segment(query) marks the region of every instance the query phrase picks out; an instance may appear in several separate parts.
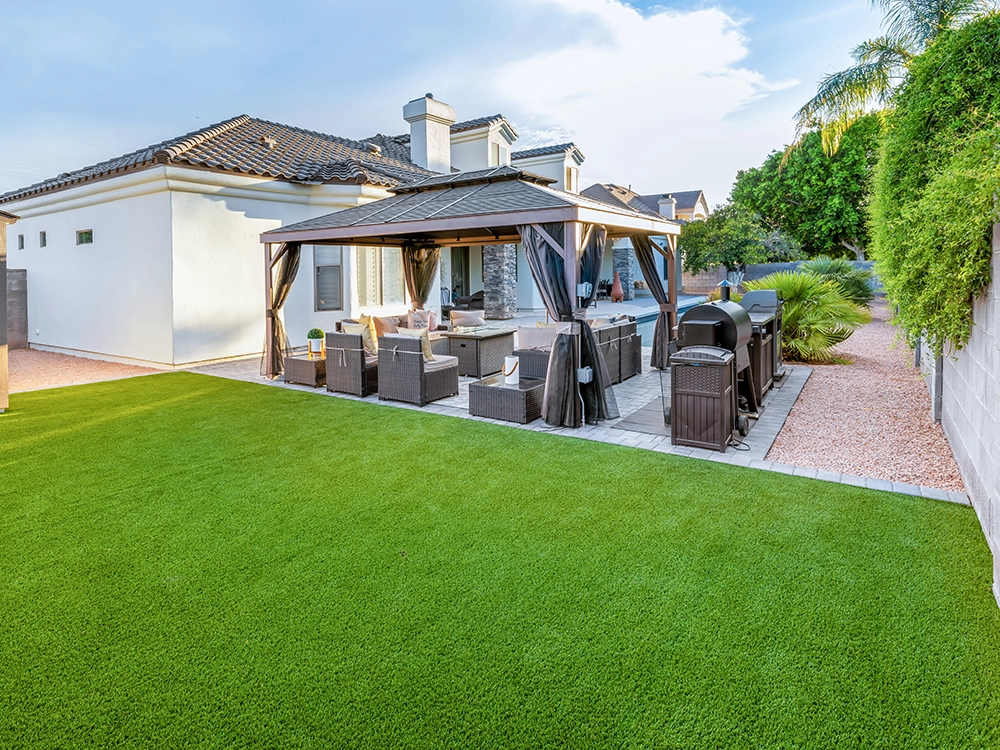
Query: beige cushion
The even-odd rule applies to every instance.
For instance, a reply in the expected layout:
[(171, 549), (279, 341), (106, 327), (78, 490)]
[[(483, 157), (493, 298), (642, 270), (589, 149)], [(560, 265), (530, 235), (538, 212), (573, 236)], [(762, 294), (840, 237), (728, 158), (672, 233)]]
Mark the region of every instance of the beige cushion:
[(480, 326), (485, 325), (485, 310), (451, 310), (451, 322), (452, 326)]
[(373, 341), (374, 351), (377, 352), (378, 348), (378, 335), (375, 327), (374, 318), (366, 314), (362, 313), (358, 319), (358, 323), (369, 327), (371, 341)]
[(432, 351), (428, 329), (424, 328), (415, 329), (405, 328), (400, 328), (394, 333), (397, 335), (409, 336), (413, 338), (417, 338), (421, 340), (422, 349), (425, 361), (433, 361), (435, 357)]
[(369, 365), (378, 364), (378, 356), (374, 354), (370, 354), (366, 353), (365, 356), (365, 364)]
[(350, 334), (361, 335), (364, 348), (367, 353), (373, 355), (377, 354), (377, 346), (372, 340), (369, 325), (354, 324), (343, 322), (341, 325), (343, 333)]
[(412, 328), (427, 328), (432, 331), (437, 330), (438, 324), (437, 313), (432, 310), (410, 310), (407, 316), (407, 327)]
[(425, 362), (424, 369), (425, 372), (432, 372), (447, 369), (451, 367), (457, 367), (458, 363), (457, 357), (446, 355), (437, 355), (433, 361), (429, 362)]
[(533, 327), (519, 326), (517, 330), (518, 345), (519, 349), (546, 351), (550, 350), (554, 342), (557, 331), (556, 326), (541, 328)]
[(595, 318), (597, 319), (587, 320), (592, 328), (597, 328), (604, 327), (610, 325), (610, 320), (605, 318)]

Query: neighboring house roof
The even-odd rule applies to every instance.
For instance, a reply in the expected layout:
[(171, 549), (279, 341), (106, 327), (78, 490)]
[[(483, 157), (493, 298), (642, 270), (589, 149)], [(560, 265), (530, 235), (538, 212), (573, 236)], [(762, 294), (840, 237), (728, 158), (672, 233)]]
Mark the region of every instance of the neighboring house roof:
[(692, 211), (697, 205), (700, 199), (704, 201), (707, 210), (708, 205), (701, 190), (651, 194), (638, 196), (641, 201), (655, 211), (658, 211), (658, 201), (663, 197), (671, 196), (676, 200), (675, 211)]
[(595, 184), (581, 191), (582, 195), (613, 205), (624, 207), (639, 213), (662, 218), (656, 205), (652, 208), (645, 202), (639, 194), (621, 186), (610, 184)]
[(432, 173), (410, 162), (408, 148), (403, 149), (396, 139), (379, 134), (370, 139), (355, 140), (306, 130), (243, 115), (85, 168), (62, 174), (51, 179), (0, 196), (0, 204), (36, 195), (69, 188), (84, 183), (115, 176), (122, 173), (167, 164), (264, 177), (307, 184), (345, 182), (390, 187), (423, 178)]
[[(265, 232), (260, 236), (263, 242), (299, 241), (306, 236), (380, 236), (380, 241), (388, 242), (397, 231), (429, 232), (479, 224), (499, 232), (503, 222), (512, 216), (525, 217), (526, 213), (557, 209), (590, 209), (601, 212), (609, 225), (635, 226), (639, 219), (644, 227), (651, 218), (666, 224), (674, 223), (651, 215), (550, 187), (551, 180), (514, 167), (502, 166), (452, 175), (437, 175), (389, 190), (394, 196)], [(501, 226), (490, 224), (493, 215)]]
[(542, 156), (565, 153), (575, 150), (583, 157), (582, 153), (576, 145), (572, 142), (545, 146), (514, 152), (510, 155), (512, 160), (527, 159)]

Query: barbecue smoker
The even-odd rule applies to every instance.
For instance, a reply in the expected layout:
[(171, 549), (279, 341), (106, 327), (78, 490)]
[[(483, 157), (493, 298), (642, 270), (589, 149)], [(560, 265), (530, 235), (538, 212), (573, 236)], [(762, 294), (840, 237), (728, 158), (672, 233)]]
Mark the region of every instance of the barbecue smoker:
[[(671, 388), (669, 414), (673, 444), (708, 448), (725, 452), (735, 432), (746, 436), (749, 416), (757, 417), (760, 410), (760, 393), (754, 383), (749, 346), (753, 337), (753, 328), (749, 314), (742, 306), (727, 300), (695, 306), (683, 315), (678, 326), (678, 352), (671, 357)], [(760, 348), (753, 354), (760, 355)]]

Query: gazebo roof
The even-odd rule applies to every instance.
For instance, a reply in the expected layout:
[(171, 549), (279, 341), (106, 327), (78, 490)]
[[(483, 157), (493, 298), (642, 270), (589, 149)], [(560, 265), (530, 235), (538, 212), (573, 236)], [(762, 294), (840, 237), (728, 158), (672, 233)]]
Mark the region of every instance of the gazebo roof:
[(550, 187), (553, 180), (510, 166), (501, 166), (488, 169), (434, 176), (392, 189), (394, 196), (262, 233), (261, 241), (266, 243), (297, 242), (315, 244), (370, 245), (393, 246), (411, 242), (443, 245), (492, 244), (520, 242), (517, 225), (572, 221), (605, 225), (613, 238), (635, 234), (672, 235), (679, 233), (681, 224)]

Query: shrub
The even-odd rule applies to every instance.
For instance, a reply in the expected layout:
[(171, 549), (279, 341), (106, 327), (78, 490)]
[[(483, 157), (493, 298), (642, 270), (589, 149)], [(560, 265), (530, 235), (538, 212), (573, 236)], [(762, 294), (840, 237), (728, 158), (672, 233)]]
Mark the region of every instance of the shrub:
[(991, 15), (944, 34), (910, 65), (908, 79), (894, 99), (875, 176), (871, 213), (871, 226), (877, 271), (889, 299), (899, 308), (896, 318), (912, 344), (923, 335), (939, 355), (948, 344), (959, 350), (971, 332), (973, 304), (990, 280), (992, 224), (998, 220), (995, 199), (1000, 186), (1000, 15)]
[(855, 267), (848, 261), (841, 258), (831, 258), (824, 255), (802, 264), (802, 269), (836, 284), (844, 296), (856, 304), (868, 307), (874, 297), (871, 285), (874, 275), (870, 270)]
[(323, 330), (317, 328), (313, 328), (308, 331), (307, 335), (307, 339), (322, 339), (325, 335)]
[(845, 297), (836, 284), (813, 274), (794, 271), (781, 271), (758, 280), (743, 283), (746, 290), (775, 289), (783, 298), (783, 352), (785, 357), (791, 360), (811, 362), (825, 362), (838, 361), (832, 351), (833, 347), (847, 339), (860, 326), (870, 321), (870, 316), (866, 310)]

